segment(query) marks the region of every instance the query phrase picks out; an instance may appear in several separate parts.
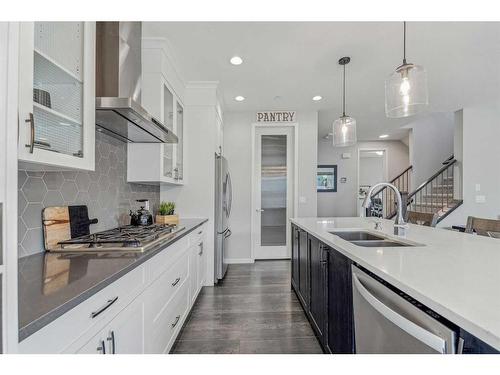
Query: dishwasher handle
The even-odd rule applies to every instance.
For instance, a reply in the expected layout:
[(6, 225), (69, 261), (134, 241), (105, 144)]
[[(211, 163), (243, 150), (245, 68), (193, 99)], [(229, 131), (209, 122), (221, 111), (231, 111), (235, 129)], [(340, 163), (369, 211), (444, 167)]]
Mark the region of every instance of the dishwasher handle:
[(397, 326), (418, 340), (437, 351), (443, 354), (446, 353), (446, 341), (442, 338), (434, 334), (414, 323), (385, 305), (369, 292), (363, 285), (354, 271), (352, 275), (354, 286), (367, 303), (368, 303), (383, 316)]

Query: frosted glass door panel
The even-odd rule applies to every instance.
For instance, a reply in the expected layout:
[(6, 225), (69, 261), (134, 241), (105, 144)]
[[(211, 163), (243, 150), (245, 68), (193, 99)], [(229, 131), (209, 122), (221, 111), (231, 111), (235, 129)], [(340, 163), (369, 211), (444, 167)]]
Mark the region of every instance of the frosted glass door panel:
[(286, 246), (287, 200), (287, 140), (286, 135), (262, 135), (261, 140), (261, 208), (261, 246)]
[[(164, 124), (169, 130), (173, 131), (174, 112), (173, 111), (173, 95), (168, 88), (164, 85), (164, 104), (163, 102), (164, 110)], [(163, 158), (164, 156), (163, 171), (164, 176), (169, 177), (173, 177), (173, 144), (163, 144), (164, 149)]]
[(41, 148), (70, 155), (83, 157), (83, 30), (84, 26), (83, 22), (35, 22), (34, 33), (34, 41), (33, 102), (33, 111), (35, 127), (35, 147)]

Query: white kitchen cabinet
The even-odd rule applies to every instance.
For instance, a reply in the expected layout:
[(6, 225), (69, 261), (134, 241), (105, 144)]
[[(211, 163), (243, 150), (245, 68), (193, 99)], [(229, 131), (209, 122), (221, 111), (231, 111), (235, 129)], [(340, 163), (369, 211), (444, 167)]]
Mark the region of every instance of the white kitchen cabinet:
[(135, 300), (115, 317), (109, 324), (91, 339), (82, 347), (76, 352), (79, 354), (139, 354), (144, 352), (144, 336), (143, 313), (143, 304), (140, 297)]
[(206, 240), (205, 236), (198, 242), (197, 246), (198, 261), (197, 272), (198, 270), (197, 276), (197, 280), (198, 288), (197, 293), (205, 283), (207, 270), (206, 271), (207, 265)]
[(19, 124), (18, 157), (23, 168), (30, 170), (67, 170), (71, 169), (94, 170), (95, 157), (95, 22), (23, 22), (20, 27), (19, 48)]
[(206, 251), (201, 251), (206, 240), (206, 224), (169, 246), (168, 250), (162, 251), (106, 287), (19, 343), (19, 353), (69, 353), (106, 354), (169, 353), (205, 280), (207, 264)]
[(177, 136), (179, 140), (177, 144), (159, 143), (151, 144), (128, 143), (128, 161), (127, 178), (128, 182), (159, 184), (182, 185), (184, 173), (183, 140), (184, 116), (184, 107), (161, 72), (145, 72), (142, 79), (142, 106)]

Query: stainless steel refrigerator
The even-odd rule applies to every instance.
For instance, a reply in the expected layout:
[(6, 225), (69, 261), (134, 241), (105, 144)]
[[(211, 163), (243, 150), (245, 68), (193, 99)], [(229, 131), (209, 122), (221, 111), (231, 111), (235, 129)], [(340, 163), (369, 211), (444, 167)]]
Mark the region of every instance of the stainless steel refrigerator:
[(231, 211), (232, 193), (231, 177), (228, 168), (228, 162), (224, 157), (216, 154), (215, 159), (215, 237), (215, 284), (223, 279), (227, 270), (227, 264), (225, 259), (225, 255), (227, 251), (227, 241), (232, 233), (229, 227), (229, 220)]

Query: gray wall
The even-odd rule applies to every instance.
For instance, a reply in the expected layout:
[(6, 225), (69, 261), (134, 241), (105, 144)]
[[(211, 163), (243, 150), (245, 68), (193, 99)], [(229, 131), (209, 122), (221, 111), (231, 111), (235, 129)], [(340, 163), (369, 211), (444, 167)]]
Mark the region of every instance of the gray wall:
[(371, 186), (386, 179), (385, 172), (385, 155), (378, 157), (371, 156), (369, 157), (360, 157), (359, 166), (359, 185), (366, 185)]
[[(224, 116), (224, 152), (227, 159), (232, 178), (233, 190), (233, 198), (230, 222), (232, 235), (229, 239), (227, 257), (231, 259), (246, 260), (250, 259), (251, 255), (251, 198), (252, 188), (251, 184), (252, 176), (252, 125), (255, 121), (255, 112), (226, 112)], [(298, 203), (298, 213), (294, 216), (313, 217), (317, 215), (317, 203), (315, 182), (316, 178), (317, 152), (317, 139), (318, 125), (317, 112), (297, 112), (298, 130), (298, 196), (305, 198), (305, 203)]]
[[(358, 155), (358, 149), (369, 148), (377, 149), (382, 148), (387, 148), (387, 166), (389, 179), (392, 179), (409, 166), (409, 153), (408, 148), (403, 142), (397, 141), (389, 141), (359, 142), (356, 146), (341, 148), (332, 146), (332, 142), (331, 138), (326, 140), (322, 138), (318, 141), (318, 164), (336, 164), (338, 167), (338, 176), (337, 193), (328, 192), (318, 193), (317, 198), (318, 216), (322, 217), (341, 216), (357, 216), (358, 192)], [(341, 159), (342, 153), (350, 153), (352, 158), (346, 159)], [(347, 179), (346, 183), (340, 183), (341, 176)]]
[(127, 159), (126, 144), (108, 136), (97, 132), (96, 137), (96, 158), (95, 171), (89, 172), (84, 171), (58, 172), (27, 172), (23, 170), (18, 170), (18, 227), (19, 257), (25, 256), (44, 251), (41, 223), (41, 212), (44, 207), (65, 205), (84, 204), (88, 205), (90, 218), (99, 218), (99, 223), (90, 227), (92, 232), (100, 231), (129, 223), (128, 211), (138, 209), (138, 204), (134, 200), (142, 198), (149, 199), (152, 210), (156, 211), (159, 204), (159, 187), (126, 183)]
[[(463, 122), (462, 157), (463, 197), (464, 203), (440, 223), (441, 226), (449, 226), (455, 224), (465, 224), (468, 216), (475, 216), (485, 218), (500, 219), (500, 196), (499, 192), (500, 186), (500, 152), (498, 147), (500, 136), (500, 104), (496, 103), (487, 103), (473, 107), (467, 107), (462, 110)], [(484, 195), (486, 201), (482, 203), (476, 203), (477, 195)], [(476, 191), (476, 184), (480, 184), (480, 191)], [(456, 142), (460, 143), (460, 137), (457, 137)]]
[(434, 174), (442, 165), (441, 163), (453, 154), (454, 142), (454, 132), (455, 128), (454, 113), (435, 113), (418, 119), (406, 126), (411, 128), (410, 137), (410, 162), (413, 167), (413, 175), (412, 184), (414, 189)]

